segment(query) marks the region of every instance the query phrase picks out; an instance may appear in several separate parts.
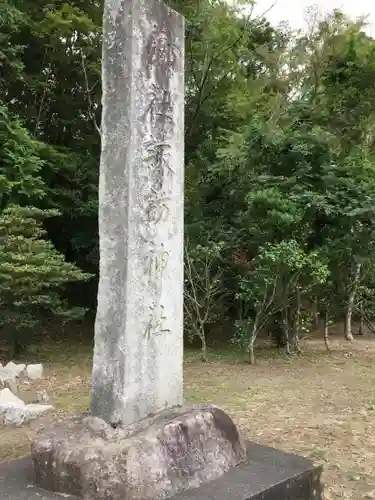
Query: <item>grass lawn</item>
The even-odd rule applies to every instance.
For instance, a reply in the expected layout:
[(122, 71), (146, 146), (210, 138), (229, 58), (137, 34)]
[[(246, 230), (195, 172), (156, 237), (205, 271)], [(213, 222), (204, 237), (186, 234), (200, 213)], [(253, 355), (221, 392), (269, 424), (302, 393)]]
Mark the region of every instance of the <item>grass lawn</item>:
[[(241, 362), (240, 356), (226, 352), (213, 352), (209, 363), (201, 363), (194, 353), (188, 353), (185, 362), (185, 399), (192, 402), (214, 402), (229, 412), (248, 438), (262, 444), (300, 453), (324, 464), (325, 471), (324, 478), (327, 499), (375, 499), (375, 389), (374, 380), (375, 342), (368, 338), (362, 338), (349, 345), (338, 339), (332, 343), (333, 353), (326, 353), (321, 341), (311, 341), (304, 349), (304, 354), (297, 359), (288, 359), (262, 352), (256, 366), (252, 367)], [(87, 409), (89, 403), (91, 347), (74, 347), (56, 343), (52, 346), (38, 347), (31, 350), (27, 358), (29, 362), (44, 362), (46, 379), (22, 388), (21, 397), (30, 401), (34, 398), (35, 391), (41, 388), (46, 389), (57, 411), (53, 414), (22, 428), (0, 428), (0, 461), (27, 455), (29, 448), (29, 443), (37, 431), (51, 419)]]

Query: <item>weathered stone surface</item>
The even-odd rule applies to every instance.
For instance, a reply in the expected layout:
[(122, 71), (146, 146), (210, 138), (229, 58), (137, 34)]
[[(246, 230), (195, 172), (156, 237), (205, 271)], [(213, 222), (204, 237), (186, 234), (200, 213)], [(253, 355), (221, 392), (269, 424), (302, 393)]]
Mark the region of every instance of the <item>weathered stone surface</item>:
[[(322, 471), (321, 467), (316, 467), (308, 459), (253, 443), (247, 443), (247, 461), (233, 468), (219, 478), (198, 488), (189, 490), (170, 498), (170, 500), (323, 500), (323, 490), (320, 478)], [(0, 463), (0, 491), (3, 499), (10, 500), (67, 500), (79, 500), (74, 496), (63, 495), (45, 490), (33, 485), (33, 472), (32, 461), (28, 458), (15, 461)]]
[(27, 405), (7, 388), (0, 391), (0, 424), (5, 425), (14, 425), (19, 426), (29, 421), (34, 419), (43, 414), (54, 409), (52, 405), (32, 404)]
[(18, 389), (18, 380), (15, 375), (11, 373), (3, 368), (1, 369), (0, 370), (0, 390), (5, 388), (9, 389), (12, 393), (17, 393)]
[(54, 407), (52, 405), (44, 404), (31, 403), (31, 404), (26, 405), (24, 409), (25, 421), (29, 421), (35, 419), (40, 416), (50, 411), (54, 411)]
[(20, 408), (24, 408), (25, 407), (25, 403), (8, 389), (9, 388), (6, 388), (0, 391), (0, 405), (7, 405), (11, 404), (12, 405)]
[(4, 370), (15, 377), (19, 377), (21, 373), (22, 373), (26, 366), (25, 364), (17, 364), (13, 362), (9, 362), (8, 364), (4, 366)]
[(24, 409), (10, 404), (8, 405), (0, 405), (0, 424), (8, 426), (9, 425), (20, 426), (24, 423), (25, 419)]
[(54, 407), (50, 405), (43, 405), (31, 404), (24, 407), (25, 408), (20, 408), (13, 405), (0, 405), (0, 424), (8, 426), (9, 425), (17, 426), (21, 426), (26, 423), (32, 421), (50, 411), (54, 410)]
[(23, 370), (22, 375), (26, 377), (31, 380), (36, 380), (42, 378), (43, 374), (43, 365), (41, 364), (29, 364), (31, 365), (27, 365), (25, 369)]
[(25, 366), (24, 364), (16, 364), (13, 362), (8, 362), (4, 367), (0, 366), (0, 390), (6, 388), (7, 388), (14, 393), (17, 393), (19, 384), (18, 379), (22, 371), (24, 370)]
[(36, 392), (36, 403), (41, 403), (45, 404), (49, 402), (49, 397), (47, 392), (45, 391), (47, 390), (41, 390)]
[(17, 366), (14, 362), (10, 361), (4, 366), (4, 370), (8, 372), (8, 373), (17, 372)]
[(226, 471), (242, 462), (246, 459), (246, 448), (244, 442), (235, 425), (228, 415), (215, 406), (206, 405), (199, 407), (171, 410), (124, 428), (113, 428), (100, 419), (93, 417), (82, 417), (54, 425), (51, 429), (39, 436), (32, 446), (32, 456), (34, 463), (37, 484), (50, 490), (82, 497), (86, 500), (160, 500), (184, 490), (197, 487), (206, 482), (218, 478)]
[(11, 379), (4, 382), (4, 388), (8, 388), (12, 393), (17, 394), (19, 389), (19, 384), (18, 379)]
[(24, 410), (25, 404), (22, 400), (15, 395), (7, 388), (0, 391), (0, 424), (5, 425), (9, 425), (14, 423), (18, 426), (22, 421), (22, 415)]
[(103, 89), (102, 144), (99, 190), (100, 275), (96, 324), (92, 385), (92, 413), (108, 422), (130, 424), (160, 410), (182, 404), (183, 314), (183, 287), (184, 111), (184, 19), (159, 0), (106, 0), (104, 6), (102, 76)]

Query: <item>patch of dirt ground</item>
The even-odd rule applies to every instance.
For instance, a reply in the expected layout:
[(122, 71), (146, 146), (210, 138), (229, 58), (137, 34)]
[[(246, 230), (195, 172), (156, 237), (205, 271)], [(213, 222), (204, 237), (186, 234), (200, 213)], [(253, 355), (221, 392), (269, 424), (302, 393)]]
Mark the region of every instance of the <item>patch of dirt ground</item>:
[[(237, 357), (227, 353), (212, 353), (210, 362), (202, 363), (191, 353), (186, 356), (185, 367), (185, 399), (192, 402), (213, 402), (229, 412), (248, 438), (259, 443), (302, 454), (324, 465), (324, 478), (326, 499), (375, 499), (375, 388), (374, 379), (375, 341), (363, 337), (350, 344), (337, 340), (332, 342), (332, 353), (326, 353), (321, 341), (310, 341), (299, 358), (288, 359), (261, 352), (256, 366), (246, 365)], [(23, 456), (28, 454), (30, 442), (40, 428), (48, 424), (51, 419), (56, 419), (74, 412), (87, 410), (89, 404), (91, 348), (76, 346), (75, 354), (72, 347), (56, 344), (48, 349), (35, 348), (34, 359), (45, 363), (45, 380), (22, 387), (21, 396), (28, 400), (32, 400), (36, 391), (45, 387), (57, 412), (21, 428), (0, 428), (0, 461)]]

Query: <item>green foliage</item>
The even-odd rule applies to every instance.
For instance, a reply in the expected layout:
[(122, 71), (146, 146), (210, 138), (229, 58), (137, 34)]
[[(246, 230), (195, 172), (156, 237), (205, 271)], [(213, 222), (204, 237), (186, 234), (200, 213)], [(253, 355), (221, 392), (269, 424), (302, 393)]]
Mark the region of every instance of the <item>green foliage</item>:
[[(253, 259), (249, 265), (248, 275), (240, 278), (238, 284), (237, 299), (241, 300), (243, 309), (246, 313), (245, 318), (237, 321), (234, 343), (242, 346), (253, 347), (257, 336), (273, 315), (279, 312), (287, 313), (292, 310), (300, 316), (301, 302), (318, 286), (324, 285), (329, 275), (329, 268), (317, 251), (306, 252), (295, 240), (291, 239), (274, 244), (267, 244), (259, 249), (258, 255)], [(253, 315), (249, 316), (250, 309), (253, 309)], [(302, 323), (298, 327), (302, 329)], [(290, 325), (284, 325), (287, 329)]]
[(81, 318), (86, 310), (79, 308), (70, 308), (61, 295), (61, 286), (70, 282), (86, 280), (92, 276), (79, 270), (74, 264), (66, 262), (63, 255), (56, 250), (50, 241), (44, 238), (45, 232), (42, 228), (42, 220), (47, 217), (57, 216), (58, 212), (50, 211), (44, 211), (31, 207), (9, 206), (0, 215), (0, 328), (7, 327), (12, 330), (12, 340), (19, 349), (26, 343), (25, 331), (35, 327), (47, 313), (60, 316), (65, 320)]
[[(32, 201), (40, 208), (57, 209), (62, 215), (46, 221), (48, 233), (56, 247), (70, 259), (77, 262), (86, 270), (96, 273), (98, 262), (97, 222), (97, 194), (100, 139), (95, 128), (100, 121), (100, 100), (101, 96), (100, 77), (101, 53), (101, 2), (83, 2), (78, 0), (64, 2), (57, 0), (47, 3), (41, 0), (23, 1), (5, 1), (5, 11), (1, 8), (0, 20), (4, 25), (4, 41), (0, 41), (0, 53), (5, 52), (4, 69), (0, 74), (6, 76), (0, 87), (0, 101), (20, 117), (31, 138), (41, 142), (39, 156), (44, 163), (42, 178), (48, 191), (42, 202)], [(10, 65), (17, 66), (17, 73)], [(13, 54), (8, 54), (11, 46)]]
[[(43, 221), (48, 218), (56, 218), (60, 213), (56, 210), (45, 210), (27, 205), (34, 201), (42, 203), (49, 193), (42, 176), (47, 163), (43, 156), (47, 156), (48, 146), (32, 138), (19, 119), (10, 115), (6, 106), (0, 105), (0, 191), (1, 195), (0, 216), (0, 328), (2, 333), (7, 332), (15, 354), (26, 347), (30, 329), (34, 328), (47, 314), (61, 317), (64, 321), (81, 318), (86, 311), (82, 308), (70, 306), (63, 297), (64, 285), (73, 282), (87, 281), (92, 275), (80, 271), (74, 264), (66, 262), (64, 255), (58, 252), (50, 240), (46, 238), (46, 232), (43, 228)], [(49, 159), (54, 158), (50, 151)]]
[(44, 164), (38, 154), (40, 147), (39, 143), (31, 138), (18, 119), (9, 116), (7, 107), (0, 105), (0, 209), (6, 205), (9, 200), (15, 203), (21, 203), (31, 198), (41, 198), (45, 193), (45, 189), (43, 181), (41, 177), (41, 170)]
[[(295, 33), (287, 26), (275, 28), (264, 19), (242, 14), (241, 3), (234, 7), (222, 0), (168, 0), (169, 4), (186, 17), (186, 109), (185, 222), (188, 243), (185, 250), (185, 318), (187, 338), (199, 337), (205, 350), (206, 335), (213, 325), (228, 317), (235, 330), (234, 340), (249, 351), (249, 361), (254, 361), (254, 343), (261, 332), (278, 330), (288, 350), (298, 351), (298, 337), (311, 327), (312, 309), (332, 320), (349, 319), (352, 314), (365, 314), (369, 322), (373, 318), (375, 217), (375, 117), (373, 107), (375, 95), (375, 41), (364, 34), (363, 25), (336, 11), (312, 25), (308, 33)], [(87, 273), (98, 273), (97, 196), (99, 156), (101, 35), (102, 2), (22, 0), (5, 0), (0, 11), (0, 180), (1, 210), (10, 205), (38, 207), (33, 216), (17, 211), (17, 217), (41, 221), (42, 213), (55, 214), (42, 222), (48, 234), (29, 241), (35, 252), (58, 252), (63, 262), (76, 262), (84, 271), (75, 281), (70, 299), (87, 295), (90, 307), (95, 308), (96, 286), (85, 287)], [(65, 308), (47, 307), (49, 292), (42, 291), (43, 300), (36, 308), (61, 313)], [(42, 271), (34, 268), (34, 278)], [(57, 293), (65, 281), (56, 286)]]
[(19, 33), (26, 23), (26, 18), (20, 10), (6, 0), (1, 1), (0, 18), (0, 88), (5, 88), (7, 82), (6, 78), (12, 77), (13, 78), (22, 77), (23, 65), (21, 59), (24, 47), (21, 43), (14, 43), (12, 38), (14, 35)]
[[(374, 225), (374, 157), (372, 152), (374, 116), (371, 104), (374, 80), (362, 81), (361, 74), (371, 73), (373, 41), (363, 35), (360, 24), (351, 23), (337, 13), (316, 27), (309, 36), (293, 39), (289, 53), (280, 60), (290, 68), (289, 77), (296, 93), (290, 100), (290, 86), (276, 85), (277, 99), (273, 93), (267, 95), (268, 108), (259, 105), (259, 96), (252, 90), (255, 101), (249, 103), (249, 123), (236, 130), (224, 130), (218, 144), (215, 160), (209, 163), (209, 175), (206, 182), (205, 210), (203, 214), (225, 242), (229, 258), (236, 263), (227, 279), (229, 296), (237, 298), (238, 316), (234, 341), (246, 347), (252, 362), (254, 342), (259, 332), (276, 318), (282, 327), (288, 348), (294, 343), (298, 351), (298, 335), (309, 327), (312, 298), (317, 296), (321, 312), (329, 310), (338, 316), (351, 314), (353, 293), (361, 303), (359, 286), (368, 279), (373, 260)], [(345, 77), (339, 76), (337, 58), (339, 54), (341, 65), (345, 59)], [(285, 75), (280, 66), (276, 78), (283, 81)], [(283, 109), (274, 111), (276, 101), (283, 104)]]

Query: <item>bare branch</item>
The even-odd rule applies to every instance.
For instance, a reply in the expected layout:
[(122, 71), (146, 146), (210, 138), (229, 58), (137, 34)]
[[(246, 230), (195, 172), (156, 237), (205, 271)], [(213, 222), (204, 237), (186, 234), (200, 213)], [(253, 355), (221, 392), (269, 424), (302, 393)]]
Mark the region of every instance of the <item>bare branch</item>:
[(96, 121), (93, 104), (91, 97), (91, 91), (89, 85), (88, 77), (87, 73), (86, 64), (85, 62), (86, 58), (82, 50), (81, 53), (81, 58), (82, 66), (85, 82), (86, 91), (88, 102), (88, 112), (91, 119), (93, 121), (94, 127), (100, 137), (101, 135), (101, 131)]
[[(34, 133), (34, 137), (36, 136), (41, 116), (43, 109), (46, 96), (47, 92), (47, 83), (49, 75), (48, 74), (48, 70), (47, 73), (46, 80), (40, 104), (38, 110), (37, 116), (35, 122)], [(42, 68), (45, 68), (46, 59), (48, 51), (47, 47), (44, 52), (43, 60), (42, 64)], [(34, 105), (36, 105), (37, 96), (35, 99)]]
[(198, 295), (196, 287), (194, 280), (192, 268), (192, 261), (189, 254), (188, 249), (188, 245), (186, 245), (185, 248), (186, 275), (188, 279), (192, 292), (190, 295), (185, 289), (185, 294), (190, 300), (195, 307), (197, 316), (200, 321), (200, 310), (201, 306), (198, 300)]
[(266, 9), (263, 13), (256, 17), (259, 19), (259, 18), (263, 18), (277, 5), (278, 1), (279, 0), (275, 0), (271, 5), (271, 6)]

